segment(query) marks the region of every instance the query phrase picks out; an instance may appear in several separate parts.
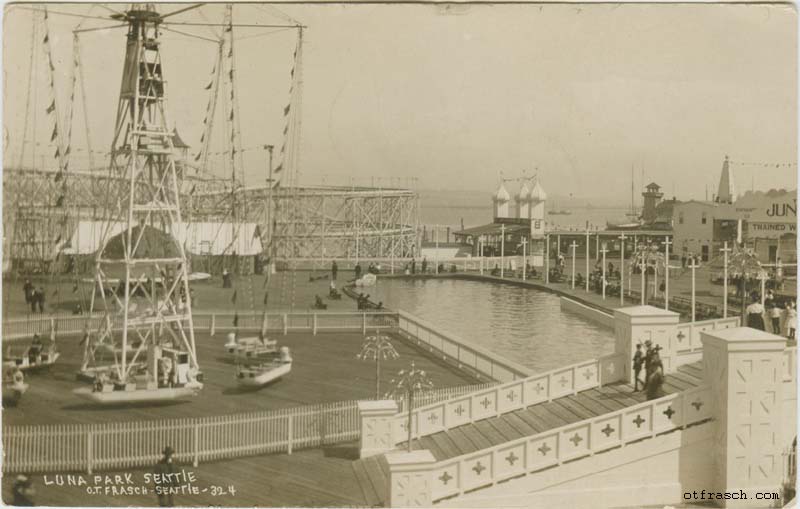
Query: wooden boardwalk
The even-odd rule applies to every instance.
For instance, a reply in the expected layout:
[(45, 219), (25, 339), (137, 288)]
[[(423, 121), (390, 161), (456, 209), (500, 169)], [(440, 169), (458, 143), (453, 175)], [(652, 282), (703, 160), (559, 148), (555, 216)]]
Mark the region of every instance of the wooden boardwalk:
[[(176, 506), (206, 507), (211, 506), (234, 507), (366, 507), (370, 505), (364, 497), (351, 463), (357, 456), (357, 444), (348, 444), (329, 448), (321, 448), (303, 451), (290, 455), (259, 456), (202, 465), (196, 468), (190, 466), (178, 466), (188, 472), (193, 472), (198, 479), (192, 485), (205, 492), (194, 495), (175, 495), (174, 500)], [(34, 499), (37, 505), (53, 506), (98, 507), (158, 506), (158, 500), (154, 493), (135, 495), (87, 494), (85, 486), (45, 486), (43, 475), (34, 475), (33, 479), (36, 492)], [(103, 474), (132, 473), (133, 486), (153, 488), (152, 483), (145, 482), (144, 475), (153, 469), (135, 469), (122, 472), (103, 472)], [(11, 489), (15, 476), (4, 476), (2, 480), (4, 503), (11, 504)], [(236, 489), (235, 495), (212, 495), (213, 485), (227, 490), (230, 485)], [(84, 478), (93, 486), (93, 477), (84, 474)], [(55, 476), (49, 475), (47, 480), (53, 480)]]
[[(86, 385), (75, 379), (82, 357), (82, 348), (77, 337), (59, 340), (58, 347), (63, 356), (50, 370), (32, 374), (26, 379), (31, 386), (19, 405), (3, 412), (2, 425), (92, 423), (193, 417), (277, 409), (309, 404), (375, 398), (375, 363), (356, 359), (363, 339), (361, 333), (321, 333), (316, 336), (306, 333), (273, 336), (279, 343), (290, 347), (294, 360), (292, 372), (282, 380), (256, 391), (239, 389), (234, 378), (234, 366), (224, 353), (225, 331), (221, 326), (214, 338), (205, 333), (197, 335), (198, 356), (205, 379), (205, 387), (198, 397), (158, 405), (107, 408), (88, 405), (85, 401), (72, 394), (72, 390)], [(400, 369), (406, 368), (413, 359), (420, 368), (427, 370), (437, 388), (441, 388), (476, 383), (471, 377), (407, 344), (392, 334), (400, 358), (384, 361), (381, 367), (382, 389), (388, 390), (390, 381)]]
[[(429, 449), (438, 462), (514, 440), (615, 411), (647, 401), (644, 391), (634, 392), (631, 384), (617, 383), (588, 390), (492, 418), (478, 421), (427, 436), (412, 441), (412, 449)], [(380, 460), (375, 457), (354, 462), (353, 467), (364, 495), (369, 504), (382, 504), (385, 497), (386, 474), (380, 469)], [(679, 366), (677, 371), (666, 376), (663, 395), (668, 395), (699, 386), (703, 383), (702, 362)], [(397, 448), (407, 447), (405, 442)]]

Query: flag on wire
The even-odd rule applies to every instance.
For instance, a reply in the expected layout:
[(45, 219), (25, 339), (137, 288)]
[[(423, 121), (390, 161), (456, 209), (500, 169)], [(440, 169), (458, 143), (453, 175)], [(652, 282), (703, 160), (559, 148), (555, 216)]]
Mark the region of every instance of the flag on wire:
[(195, 161), (199, 161), (200, 157), (201, 157), (201, 153), (198, 153), (194, 159)]
[(60, 154), (60, 150), (57, 146), (55, 153), (54, 154), (54, 158), (59, 158)]
[(213, 80), (212, 82), (208, 82), (210, 83), (205, 87), (205, 90), (210, 90), (213, 84)]
[(60, 172), (57, 172), (54, 178), (55, 183), (56, 182), (59, 182), (63, 177), (63, 172), (59, 171)]
[(232, 80), (233, 80), (233, 76), (234, 72), (232, 68), (229, 72), (229, 79)]
[(76, 293), (78, 291), (79, 287), (77, 283), (74, 283), (72, 290), (72, 293)]
[(233, 120), (234, 118), (234, 111), (231, 111), (230, 114), (230, 120)]
[(232, 27), (233, 26), (229, 25), (225, 28), (225, 32), (230, 32), (232, 31)]
[(71, 146), (68, 146), (65, 151), (64, 155), (66, 156), (70, 154), (71, 150)]
[(282, 165), (282, 163), (281, 162), (273, 171), (273, 173), (279, 173), (283, 170)]
[(287, 124), (284, 129), (283, 132), (284, 136), (287, 135), (289, 128), (288, 124)]
[(291, 70), (290, 75), (292, 77), (294, 77), (295, 70), (294, 66)]
[(46, 108), (46, 113), (49, 114), (54, 112), (55, 110), (55, 100), (53, 100), (51, 104)]
[(51, 142), (56, 140), (56, 139), (58, 135), (58, 130), (57, 125), (55, 125), (51, 137)]
[(48, 44), (49, 40), (49, 33), (46, 33), (44, 37), (43, 42), (44, 44)]
[(288, 104), (284, 109), (284, 114), (285, 116), (288, 115), (290, 110), (291, 104)]

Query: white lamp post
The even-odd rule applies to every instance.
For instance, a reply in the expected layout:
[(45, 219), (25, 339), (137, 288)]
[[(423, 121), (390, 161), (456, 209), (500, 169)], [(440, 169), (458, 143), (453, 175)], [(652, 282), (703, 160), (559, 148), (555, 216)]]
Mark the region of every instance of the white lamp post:
[(727, 318), (728, 296), (728, 252), (732, 250), (728, 246), (728, 242), (724, 241), (724, 246), (721, 250), (723, 253), (724, 264), (723, 279), (724, 279), (723, 284), (724, 289), (723, 300), (723, 318)]
[(433, 227), (436, 229), (434, 230), (435, 244), (435, 252), (436, 252), (434, 261), (435, 265), (435, 274), (439, 274), (439, 237), (438, 233), (439, 229), (438, 225)]
[(602, 297), (605, 301), (606, 295), (606, 256), (607, 250), (605, 242), (601, 250), (602, 256)]
[(665, 299), (665, 310), (669, 310), (669, 246), (673, 243), (668, 239), (670, 238), (665, 236), (665, 293), (664, 297)]
[(572, 249), (572, 278), (571, 287), (574, 291), (575, 287), (575, 269), (576, 253), (577, 243), (573, 240), (572, 244), (570, 246)]
[(691, 264), (689, 267), (691, 270), (691, 322), (695, 322), (696, 310), (696, 274), (695, 270), (700, 267), (699, 266), (696, 261), (696, 257), (692, 254), (691, 260)]
[(585, 290), (588, 294), (589, 290), (589, 264), (590, 250), (589, 246), (590, 240), (589, 231), (587, 225), (586, 238), (586, 259), (585, 264), (586, 268), (585, 275)]
[(546, 234), (546, 239), (545, 262), (545, 283), (549, 285), (549, 234)]
[(624, 277), (625, 269), (624, 265), (625, 261), (625, 239), (628, 237), (623, 233), (618, 237), (620, 240), (620, 251), (621, 255), (620, 266), (620, 305), (624, 307)]
[(644, 248), (642, 245), (640, 248), (641, 250), (639, 254), (639, 264), (641, 279), (641, 305), (645, 305), (645, 278), (646, 264), (645, 262), (646, 258)]
[(761, 285), (761, 304), (763, 308), (765, 301), (765, 284), (768, 278), (767, 270), (760, 270), (758, 276), (759, 281), (760, 279)]
[(526, 240), (528, 239), (523, 237), (522, 241), (523, 251), (522, 272), (522, 280), (525, 281), (527, 276), (526, 271), (526, 257), (527, 255), (526, 248), (528, 241)]
[(505, 252), (504, 254), (505, 236), (505, 225), (501, 223), (501, 260), (500, 277), (503, 278), (504, 276), (505, 259), (504, 258)]

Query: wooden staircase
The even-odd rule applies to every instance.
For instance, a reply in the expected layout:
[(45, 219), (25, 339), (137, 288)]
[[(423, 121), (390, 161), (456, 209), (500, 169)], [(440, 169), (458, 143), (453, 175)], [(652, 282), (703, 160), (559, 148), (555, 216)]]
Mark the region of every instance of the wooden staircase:
[[(646, 401), (646, 395), (644, 391), (633, 392), (633, 386), (625, 383), (615, 383), (598, 388), (594, 388), (491, 418), (481, 420), (413, 440), (412, 449), (425, 449), (431, 451), (438, 462), (498, 445), (507, 442), (626, 408)], [(388, 471), (382, 456), (353, 461), (353, 466), (366, 499), (372, 504), (383, 506), (388, 478)], [(666, 396), (699, 386), (703, 384), (702, 361), (678, 367), (677, 371), (666, 375), (663, 389)], [(398, 449), (407, 447), (404, 443), (398, 445)]]

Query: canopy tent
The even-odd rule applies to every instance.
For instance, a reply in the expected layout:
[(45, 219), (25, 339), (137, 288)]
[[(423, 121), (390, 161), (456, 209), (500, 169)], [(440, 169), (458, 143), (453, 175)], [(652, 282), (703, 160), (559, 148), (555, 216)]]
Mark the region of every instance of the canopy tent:
[[(183, 242), (188, 254), (217, 256), (235, 254), (242, 256), (254, 256), (261, 253), (262, 249), (259, 226), (254, 223), (246, 223), (235, 225), (228, 223), (189, 223), (188, 228), (183, 224), (174, 224), (174, 237)], [(85, 220), (78, 223), (72, 236), (63, 252), (68, 255), (91, 255), (99, 251), (106, 231), (109, 239), (106, 251), (113, 247), (121, 255), (122, 244), (120, 234), (125, 230), (123, 224), (118, 222), (94, 221)], [(154, 244), (166, 240), (165, 245), (174, 245), (173, 236), (164, 237), (167, 233), (148, 226), (142, 241), (142, 248), (146, 243), (153, 246), (153, 251), (161, 249)], [(138, 233), (138, 226), (134, 231), (134, 239)], [(144, 254), (140, 248), (139, 259)]]

